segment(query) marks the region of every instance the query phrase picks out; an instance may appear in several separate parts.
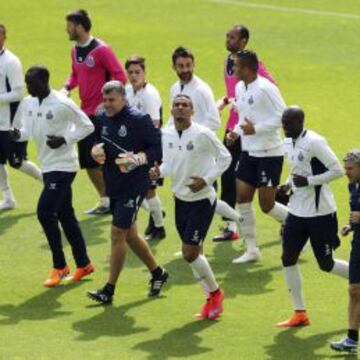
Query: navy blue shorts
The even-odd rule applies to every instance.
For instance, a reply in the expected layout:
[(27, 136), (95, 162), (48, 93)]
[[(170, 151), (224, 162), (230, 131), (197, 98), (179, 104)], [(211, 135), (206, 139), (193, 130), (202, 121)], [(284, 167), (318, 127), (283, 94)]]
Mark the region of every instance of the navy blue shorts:
[(205, 239), (206, 236), (214, 215), (216, 205), (216, 201), (212, 204), (209, 199), (205, 199), (192, 202), (183, 201), (175, 197), (175, 221), (177, 230), (183, 243), (191, 245), (200, 246)]
[(95, 116), (89, 116), (89, 117), (95, 127), (95, 131), (83, 139), (78, 142), (78, 154), (80, 167), (83, 169), (91, 169), (98, 168), (99, 164), (92, 158), (91, 154), (91, 150), (94, 145), (96, 142), (96, 135), (98, 125), (98, 121)]
[(131, 196), (124, 198), (110, 198), (110, 206), (111, 212), (113, 216), (112, 224), (117, 227), (123, 229), (128, 229), (135, 223), (137, 214), (143, 200), (145, 194), (139, 194), (135, 196)]
[(283, 237), (283, 253), (291, 256), (295, 255), (298, 256), (305, 245), (309, 238), (315, 256), (318, 261), (332, 255), (333, 249), (335, 249), (341, 244), (338, 235), (338, 223), (336, 213), (327, 215), (307, 218), (295, 216), (289, 213), (284, 224)]
[(17, 168), (21, 166), (23, 160), (27, 160), (27, 142), (15, 142), (11, 140), (8, 131), (0, 131), (0, 164), (5, 164), (8, 162), (10, 166)]
[(360, 283), (360, 225), (353, 225), (354, 232), (353, 233), (353, 240), (352, 240), (350, 257), (349, 266), (349, 283), (352, 284), (356, 284)]
[(283, 161), (283, 156), (265, 157), (254, 157), (249, 155), (249, 153), (244, 151), (240, 155), (239, 161), (235, 168), (237, 180), (238, 179), (245, 182), (251, 185), (256, 188), (265, 187), (275, 187), (279, 185), (281, 176)]

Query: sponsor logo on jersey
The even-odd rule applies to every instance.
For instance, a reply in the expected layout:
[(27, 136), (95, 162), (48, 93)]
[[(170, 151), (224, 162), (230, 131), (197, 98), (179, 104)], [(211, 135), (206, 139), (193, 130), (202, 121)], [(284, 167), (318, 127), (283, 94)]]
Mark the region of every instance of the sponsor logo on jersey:
[(89, 67), (94, 67), (95, 65), (95, 61), (93, 57), (92, 56), (88, 56), (86, 59), (86, 65)]
[(186, 145), (186, 149), (189, 151), (192, 151), (194, 148), (194, 146), (192, 142), (191, 141)]
[(301, 161), (305, 160), (304, 159), (304, 156), (302, 152), (299, 152), (298, 156), (298, 160)]
[(248, 104), (251, 105), (254, 103), (254, 100), (252, 95), (248, 100)]
[(119, 129), (118, 134), (121, 137), (126, 137), (127, 135), (127, 129), (125, 125), (121, 125)]
[(51, 120), (55, 117), (54, 116), (51, 110), (49, 110), (46, 114), (46, 118), (47, 120)]
[(172, 149), (174, 148), (172, 147), (174, 147), (172, 142), (171, 141), (168, 145), (169, 148)]

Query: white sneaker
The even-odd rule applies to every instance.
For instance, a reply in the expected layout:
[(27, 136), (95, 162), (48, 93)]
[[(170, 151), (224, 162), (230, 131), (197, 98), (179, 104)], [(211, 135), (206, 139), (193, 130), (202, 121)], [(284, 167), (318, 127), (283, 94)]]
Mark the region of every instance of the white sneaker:
[(232, 260), (232, 263), (241, 263), (256, 262), (260, 260), (261, 258), (261, 254), (259, 249), (257, 247), (256, 249), (249, 251), (247, 251), (240, 256)]
[(7, 210), (14, 209), (16, 207), (16, 203), (15, 201), (10, 199), (5, 199), (7, 200), (3, 200), (0, 204), (0, 211), (3, 210)]

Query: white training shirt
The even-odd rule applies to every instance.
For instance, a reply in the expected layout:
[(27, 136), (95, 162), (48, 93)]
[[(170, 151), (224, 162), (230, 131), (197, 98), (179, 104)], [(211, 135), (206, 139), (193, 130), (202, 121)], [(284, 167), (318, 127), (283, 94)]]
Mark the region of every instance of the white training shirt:
[(23, 97), (23, 72), (21, 63), (17, 56), (7, 49), (2, 49), (0, 52), (0, 131), (6, 131), (10, 130), (12, 121), (15, 114), (15, 108), (12, 108), (12, 105), (16, 105), (16, 103), (20, 102)]
[[(291, 168), (290, 172), (289, 181), (292, 190), (292, 194), (288, 205), (289, 213), (301, 217), (313, 217), (331, 214), (336, 211), (336, 205), (334, 197), (328, 183), (337, 178), (343, 176), (343, 170), (336, 156), (327, 143), (325, 139), (315, 132), (308, 130), (304, 130), (294, 142), (292, 138), (285, 138), (284, 143), (284, 148)], [(307, 177), (309, 186), (296, 188), (293, 183), (291, 174), (295, 174)]]
[[(193, 122), (188, 129), (182, 131), (180, 136), (174, 126), (169, 126), (163, 129), (162, 134), (163, 162), (160, 167), (161, 176), (171, 176), (172, 180), (172, 190), (176, 197), (184, 201), (192, 202), (208, 198), (213, 202), (217, 196), (213, 186), (214, 181), (230, 166), (232, 156), (212, 131), (205, 127)], [(186, 186), (192, 182), (190, 176), (201, 177), (206, 181), (207, 185), (201, 191), (194, 193)]]
[[(258, 76), (257, 79), (246, 87), (243, 81), (237, 83), (235, 91), (237, 110), (238, 108), (239, 121), (233, 131), (241, 136), (242, 144), (242, 149), (249, 152), (249, 155), (257, 157), (279, 156), (283, 155), (282, 140), (280, 135), (281, 121), (282, 114), (286, 106), (278, 87), (265, 78)], [(255, 134), (249, 135), (244, 135), (240, 125), (246, 124), (245, 119), (247, 119), (254, 124)]]
[[(87, 136), (94, 131), (94, 127), (92, 123), (86, 115), (73, 101), (57, 91), (52, 90), (49, 95), (39, 104), (38, 98), (28, 96), (21, 102), (19, 110), (16, 116), (16, 123), (21, 123), (20, 131), (21, 135), (20, 142), (33, 138), (37, 147), (37, 152), (41, 168), (43, 173), (55, 171), (74, 172), (78, 170), (78, 163), (77, 154), (74, 144)], [(65, 138), (66, 143), (56, 149), (51, 149), (46, 143), (48, 134)]]
[[(204, 126), (215, 132), (220, 127), (221, 123), (220, 115), (216, 105), (214, 95), (209, 85), (196, 76), (194, 74), (193, 77), (189, 83), (182, 85), (179, 80), (171, 87), (170, 94), (170, 107), (176, 95), (181, 94), (188, 95), (192, 100), (194, 108), (194, 114), (192, 118), (193, 122)], [(170, 116), (168, 123), (169, 126), (174, 124), (173, 116)]]
[(149, 115), (153, 121), (160, 121), (161, 117), (161, 110), (162, 104), (160, 95), (157, 89), (153, 85), (149, 83), (145, 83), (144, 87), (139, 90), (135, 92), (131, 84), (126, 85), (126, 97), (130, 106), (134, 106), (142, 112)]

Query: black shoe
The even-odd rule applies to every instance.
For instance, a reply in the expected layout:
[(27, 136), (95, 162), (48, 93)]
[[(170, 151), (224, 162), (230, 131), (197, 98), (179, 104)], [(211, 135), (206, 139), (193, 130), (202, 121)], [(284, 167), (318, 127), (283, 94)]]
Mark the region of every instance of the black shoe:
[(145, 234), (146, 236), (151, 235), (152, 231), (153, 232), (155, 225), (154, 226), (154, 221), (151, 214), (149, 216), (148, 224), (145, 230)]
[(97, 302), (104, 304), (104, 305), (111, 304), (113, 300), (113, 296), (104, 291), (104, 289), (99, 289), (101, 290), (92, 291), (88, 291), (87, 294), (89, 298)]
[(154, 227), (152, 232), (148, 235), (145, 238), (146, 241), (152, 241), (161, 240), (165, 238), (166, 236), (166, 232), (164, 227), (163, 226), (161, 227)]
[(150, 287), (148, 295), (150, 297), (154, 297), (159, 295), (162, 288), (165, 283), (166, 283), (169, 276), (168, 272), (164, 269), (161, 275), (157, 277), (152, 277), (149, 283), (150, 283)]

